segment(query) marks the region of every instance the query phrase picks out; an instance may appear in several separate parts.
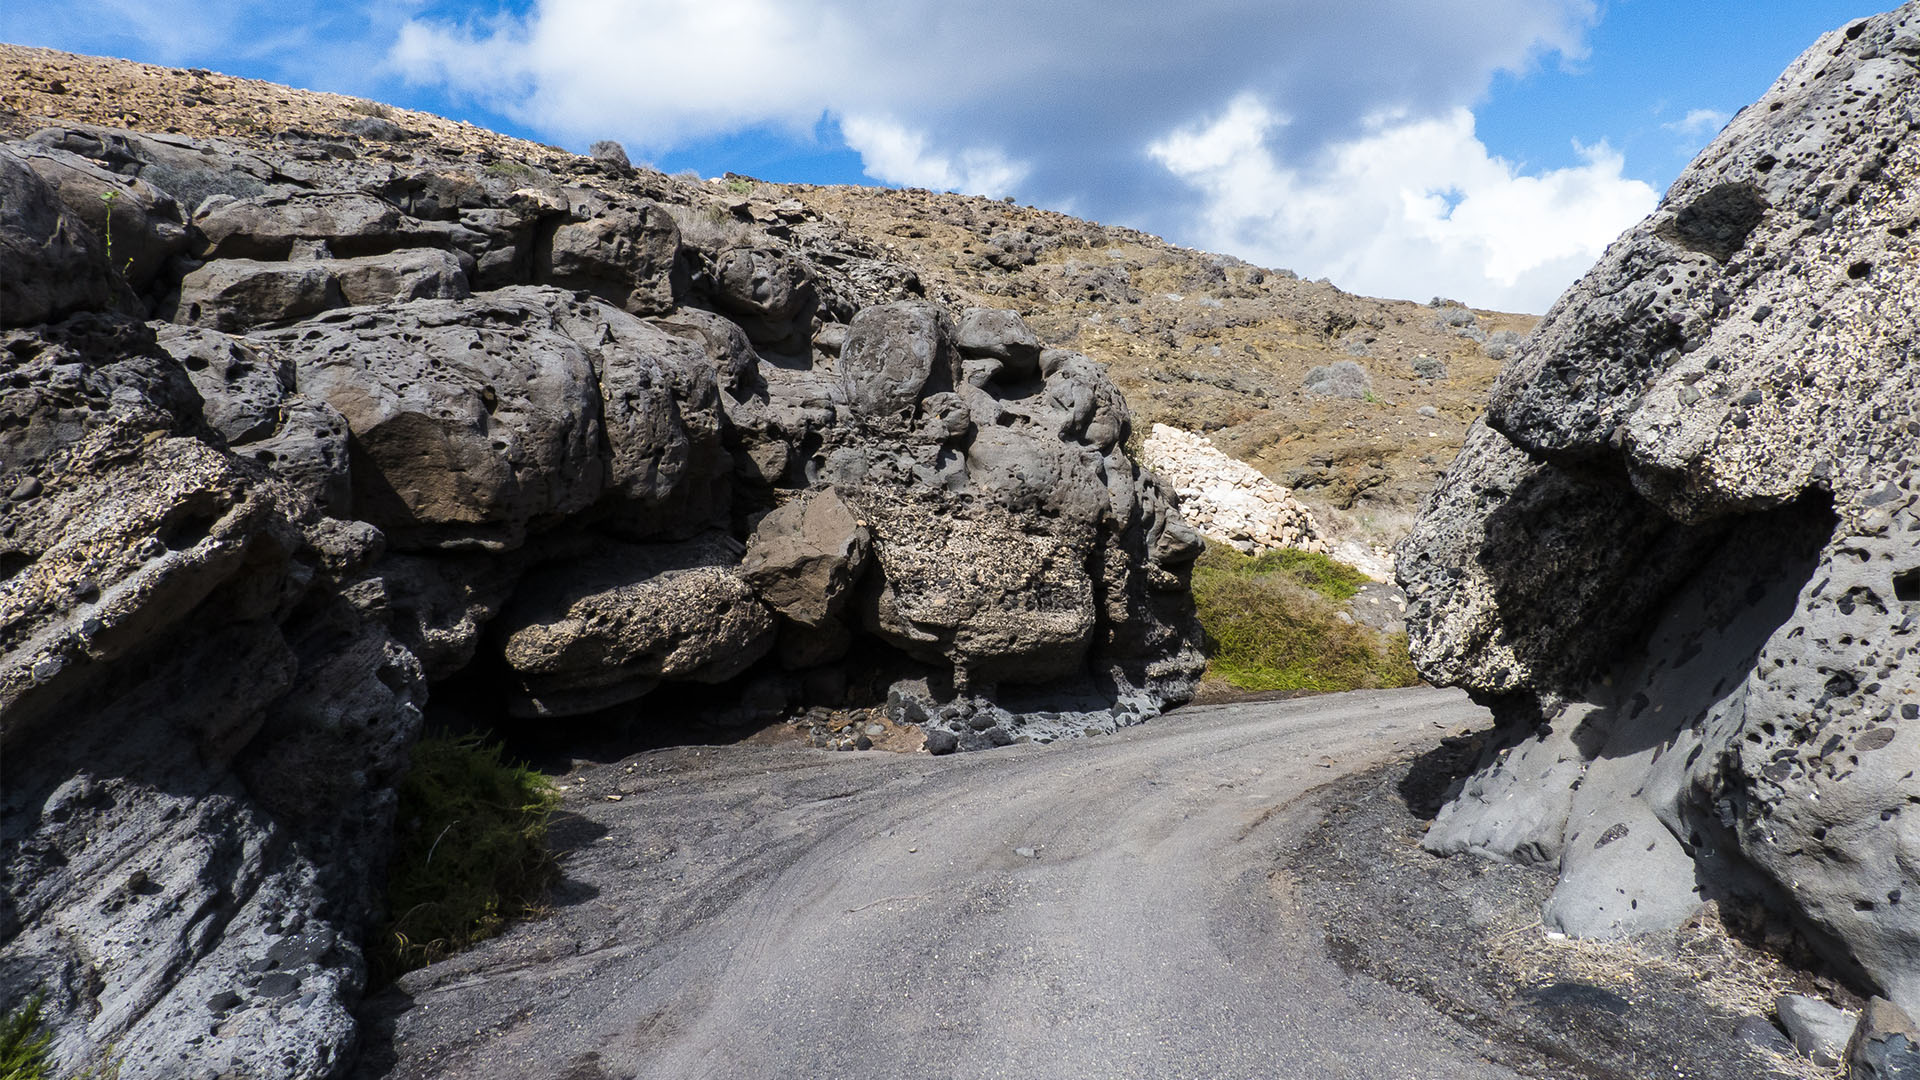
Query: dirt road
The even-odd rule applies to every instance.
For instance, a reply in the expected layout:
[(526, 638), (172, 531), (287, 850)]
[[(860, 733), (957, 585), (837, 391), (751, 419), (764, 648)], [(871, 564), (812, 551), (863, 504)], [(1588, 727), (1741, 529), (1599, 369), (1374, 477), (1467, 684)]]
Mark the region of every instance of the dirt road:
[(1325, 956), (1323, 936), (1273, 874), (1277, 845), (1312, 822), (1308, 792), (1487, 719), (1458, 693), (1409, 689), (1191, 709), (1111, 737), (942, 758), (752, 747), (682, 748), (578, 767), (567, 775), (566, 881), (553, 913), (455, 960), (415, 974), (371, 1004), (363, 1077), (560, 1078), (1130, 1078), (1471, 1078), (1512, 1076), (1475, 1053), (1477, 1038), (1413, 998), (1340, 970)]

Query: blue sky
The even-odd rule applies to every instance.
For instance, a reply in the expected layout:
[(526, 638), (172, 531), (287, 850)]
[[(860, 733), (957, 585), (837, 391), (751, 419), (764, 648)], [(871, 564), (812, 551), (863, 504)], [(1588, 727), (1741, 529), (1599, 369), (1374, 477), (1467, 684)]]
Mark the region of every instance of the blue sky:
[(779, 181), (889, 183), (1007, 195), (1384, 296), (1453, 296), (1481, 306), (1540, 311), (1624, 228), (1645, 214), (1688, 159), (1820, 34), (1888, 6), (1824, 0), (1266, 0), (659, 0), (0, 0), (0, 40), (215, 70), (391, 101), (580, 150), (596, 138), (619, 138), (634, 156), (668, 171), (739, 172)]

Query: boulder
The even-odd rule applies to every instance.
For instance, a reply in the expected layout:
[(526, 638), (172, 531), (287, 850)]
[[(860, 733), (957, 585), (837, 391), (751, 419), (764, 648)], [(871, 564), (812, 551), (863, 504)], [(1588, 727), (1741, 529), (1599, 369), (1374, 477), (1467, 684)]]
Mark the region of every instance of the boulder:
[(713, 365), (720, 387), (737, 400), (745, 398), (762, 388), (759, 367), (760, 360), (744, 330), (736, 323), (715, 313), (693, 308), (682, 308), (671, 315), (650, 320), (653, 324), (669, 333), (695, 343), (704, 351)]
[(43, 148), (28, 143), (19, 150), (26, 163), (52, 187), (61, 201), (99, 237), (113, 265), (135, 290), (144, 291), (173, 257), (186, 251), (190, 243), (183, 213), (172, 196), (138, 177), (122, 176), (89, 159), (67, 151)]
[(239, 337), (206, 330), (166, 325), (158, 330), (158, 342), (183, 367), (202, 400), (202, 413), (208, 425), (232, 446), (253, 442), (273, 434), (281, 422), (281, 402), (294, 390), (294, 367), (275, 349), (263, 347)]
[(377, 256), (398, 247), (401, 214), (394, 204), (357, 192), (302, 192), (285, 196), (258, 196), (216, 203), (194, 214), (194, 226), (202, 237), (198, 254), (202, 259), (287, 259), (299, 248), (309, 253), (322, 248), (327, 256)]
[(722, 310), (736, 317), (756, 345), (782, 346), (797, 334), (810, 331), (811, 314), (818, 295), (804, 263), (782, 252), (761, 248), (730, 248), (717, 254), (714, 276), (715, 302)]
[(788, 502), (763, 516), (751, 537), (739, 573), (767, 606), (797, 623), (817, 627), (839, 613), (851, 589), (865, 568), (871, 536), (856, 512), (831, 487)]
[(209, 262), (182, 278), (175, 320), (184, 324), (231, 332), (243, 331), (258, 325), (282, 324), (346, 305), (337, 281), (327, 265), (319, 261), (270, 262), (233, 258)]
[(583, 556), (544, 566), (530, 573), (497, 623), (501, 655), (519, 682), (521, 693), (508, 705), (516, 715), (563, 716), (596, 711), (642, 696), (664, 680), (718, 683), (738, 675), (773, 648), (775, 623), (736, 570), (739, 547), (724, 537), (710, 536), (671, 545), (603, 544)]
[(1004, 682), (1035, 683), (1076, 676), (1083, 672), (1096, 625), (1093, 585), (1080, 544), (1023, 529), (1021, 517), (988, 503), (972, 503), (934, 491), (915, 490), (905, 494), (868, 487), (847, 493), (873, 531), (877, 575), (860, 612), (865, 628), (916, 659), (953, 669), (958, 686)]
[(1847, 1080), (1920, 1080), (1920, 1029), (1902, 1009), (1885, 999), (1876, 997), (1870, 1000), (1845, 1048), (1844, 1058)]
[(586, 290), (629, 312), (643, 315), (670, 312), (687, 286), (679, 262), (680, 236), (677, 225), (664, 209), (650, 202), (640, 202), (632, 209), (610, 210), (585, 220), (567, 222), (555, 228), (548, 243), (536, 252), (535, 281), (564, 288)]
[[(185, 214), (195, 211), (207, 198), (218, 197), (243, 199), (265, 194), (277, 180), (284, 181), (282, 170), (247, 146), (228, 140), (194, 138), (175, 134), (149, 133), (85, 124), (75, 124), (39, 130), (27, 140), (30, 145), (75, 154), (93, 161), (119, 175), (136, 178), (170, 195)], [(289, 163), (281, 163), (287, 171), (299, 171)]]
[(203, 259), (286, 260), (299, 248), (310, 253), (323, 248), (325, 254), (338, 257), (380, 254), (400, 246), (402, 215), (399, 209), (379, 198), (355, 192), (323, 191), (216, 201), (196, 212), (193, 222), (202, 239), (197, 254)]
[(725, 415), (722, 410), (714, 363), (703, 348), (658, 326), (600, 304), (575, 304), (556, 313), (557, 325), (577, 342), (588, 344), (598, 386), (608, 449), (607, 495), (611, 526), (629, 539), (682, 538), (726, 524), (731, 501), (732, 455), (724, 444)]
[[(1920, 861), (1907, 801), (1920, 744), (1907, 722), (1919, 718), (1920, 494), (1913, 489), (1920, 369), (1905, 342), (1919, 332), (1920, 280), (1903, 271), (1920, 158), (1904, 134), (1920, 101), (1920, 70), (1905, 60), (1920, 37), (1920, 3), (1827, 35), (1707, 148), (1647, 220), (1627, 232), (1518, 347), (1496, 384), (1488, 411), (1399, 552), (1415, 661), (1429, 680), (1467, 687), (1507, 720), (1497, 754), (1540, 761), (1518, 770), (1487, 759), (1427, 843), (1512, 858), (1519, 850), (1560, 852), (1561, 881), (1548, 908), (1548, 925), (1599, 936), (1674, 925), (1701, 899), (1769, 904), (1791, 911), (1832, 964), (1906, 1008), (1920, 1007), (1920, 921), (1903, 868)], [(1500, 805), (1542, 808), (1532, 834), (1499, 825)], [(1558, 841), (1552, 810), (1569, 807)]]
[(1776, 1003), (1776, 1013), (1792, 1041), (1794, 1047), (1820, 1065), (1831, 1068), (1840, 1064), (1858, 1023), (1858, 1016), (1821, 1000), (1797, 994), (1788, 994), (1780, 997)]
[(838, 364), (843, 392), (849, 409), (862, 420), (880, 427), (898, 427), (914, 415), (920, 400), (930, 394), (950, 391), (962, 382), (961, 358), (953, 343), (951, 321), (938, 307), (923, 301), (905, 301), (863, 309), (852, 322)]
[(433, 248), (414, 248), (385, 254), (329, 261), (323, 264), (332, 274), (346, 303), (350, 305), (372, 305), (430, 299), (464, 299), (468, 294), (468, 281), (459, 258), (449, 251)]
[(349, 424), (339, 411), (327, 403), (294, 393), (280, 402), (278, 425), (271, 435), (242, 445), (241, 454), (271, 469), (277, 479), (301, 493), (321, 511), (338, 518), (349, 518), (353, 511), (353, 496)]
[(1004, 379), (1012, 382), (1037, 376), (1042, 347), (1038, 339), (1015, 311), (991, 308), (969, 308), (960, 317), (955, 342), (963, 356), (969, 359), (988, 359), (1000, 361)]
[(298, 391), (339, 411), (351, 431), (353, 510), (403, 547), (517, 547), (529, 522), (582, 511), (600, 498), (606, 483), (599, 387), (590, 350), (568, 336), (556, 322), (571, 298), (549, 290), (520, 287), (465, 301), (425, 301), (387, 310), (351, 309), (293, 329), (262, 333), (259, 340), (284, 352), (294, 366)]
[(74, 312), (104, 310), (123, 304), (126, 287), (107, 258), (104, 242), (96, 238), (80, 217), (64, 206), (54, 189), (14, 151), (0, 145), (0, 326), (24, 326), (52, 321)]

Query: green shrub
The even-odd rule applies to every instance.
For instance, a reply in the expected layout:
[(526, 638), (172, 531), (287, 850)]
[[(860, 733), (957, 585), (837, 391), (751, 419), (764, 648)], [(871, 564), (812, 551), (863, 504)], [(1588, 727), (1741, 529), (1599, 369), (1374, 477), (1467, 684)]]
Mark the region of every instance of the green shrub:
[(1310, 589), (1337, 603), (1343, 603), (1356, 595), (1369, 579), (1357, 570), (1324, 554), (1291, 548), (1278, 549), (1255, 556), (1245, 555), (1225, 545), (1210, 542), (1196, 569), (1253, 577), (1276, 575)]
[(413, 748), (411, 769), (399, 792), (395, 846), (389, 869), (388, 900), (389, 921), (375, 937), (370, 958), (375, 984), (383, 984), (498, 933), (510, 920), (536, 910), (555, 875), (555, 863), (546, 843), (547, 822), (560, 799), (548, 777), (502, 759), (502, 748), (473, 736), (429, 735)]
[(53, 1076), (48, 1057), (52, 1034), (44, 1029), (41, 1018), (44, 996), (36, 994), (26, 1002), (8, 1013), (0, 1022), (0, 1080), (42, 1080)]
[[(53, 1035), (43, 1024), (44, 993), (37, 993), (25, 1002), (10, 1010), (0, 1020), (0, 1080), (52, 1080), (56, 1075), (49, 1057)], [(116, 1059), (99, 1065), (88, 1065), (77, 1071), (65, 1074), (66, 1080), (115, 1080), (120, 1074), (120, 1062)]]
[(1321, 554), (1285, 549), (1250, 558), (1223, 546), (1212, 545), (1194, 567), (1192, 586), (1209, 656), (1208, 675), (1247, 691), (1304, 690), (1325, 692), (1415, 685), (1419, 680), (1407, 656), (1405, 634), (1388, 635), (1339, 617), (1346, 601), (1356, 594), (1367, 579), (1356, 571)]

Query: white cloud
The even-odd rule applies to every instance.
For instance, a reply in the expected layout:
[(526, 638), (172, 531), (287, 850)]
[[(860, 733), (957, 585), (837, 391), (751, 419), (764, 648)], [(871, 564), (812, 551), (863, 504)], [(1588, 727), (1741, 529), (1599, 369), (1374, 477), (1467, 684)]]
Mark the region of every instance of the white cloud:
[(1731, 114), (1718, 110), (1702, 108), (1689, 111), (1681, 120), (1671, 122), (1661, 125), (1664, 129), (1686, 135), (1701, 136), (1709, 136), (1717, 134), (1731, 118)]
[(886, 183), (999, 197), (1013, 190), (1028, 173), (1028, 165), (1009, 160), (999, 149), (981, 147), (969, 148), (952, 157), (930, 150), (927, 134), (909, 129), (890, 119), (866, 116), (848, 116), (840, 123), (843, 136), (848, 145), (861, 155), (865, 174)]
[(1313, 277), (1328, 276), (1344, 288), (1372, 295), (1417, 298), (1442, 293), (1480, 306), (1540, 312), (1602, 253), (1613, 237), (1652, 210), (1659, 196), (1649, 185), (1622, 177), (1622, 158), (1605, 145), (1580, 148), (1583, 165), (1526, 175), (1488, 151), (1475, 135), (1473, 114), (1461, 107), (1435, 118), (1376, 115), (1352, 138), (1332, 144), (1309, 162), (1287, 161), (1273, 150), (1273, 136), (1289, 121), (1253, 95), (1240, 95), (1213, 121), (1174, 132), (1150, 145), (1150, 156), (1200, 193), (1199, 243)]
[[(24, 6), (15, 40), (216, 66), (224, 56), (292, 82), (458, 112), (460, 100), (480, 103), (529, 135), (578, 147), (610, 137), (655, 160), (710, 139), (763, 149), (770, 141), (806, 145), (837, 130), (871, 177), (885, 182), (1008, 195), (1302, 270), (1319, 263), (1343, 285), (1413, 295), (1447, 290), (1431, 277), (1492, 281), (1503, 296), (1554, 262), (1539, 253), (1589, 249), (1588, 213), (1533, 214), (1513, 243), (1495, 242), (1497, 223), (1472, 225), (1499, 199), (1551, 201), (1571, 190), (1606, 196), (1609, 155), (1602, 150), (1580, 167), (1534, 177), (1501, 174), (1475, 142), (1431, 134), (1413, 154), (1444, 153), (1448, 166), (1413, 160), (1425, 179), (1388, 234), (1475, 265), (1425, 259), (1426, 276), (1376, 274), (1380, 205), (1377, 184), (1353, 191), (1364, 212), (1342, 206), (1340, 187), (1367, 170), (1363, 157), (1394, 154), (1419, 132), (1452, 132), (1458, 110), (1480, 99), (1498, 71), (1523, 73), (1553, 54), (1577, 60), (1599, 9), (1597, 0), (1218, 0), (1181, 5), (1152, 0), (470, 0), (65, 0)], [(1242, 157), (1209, 170), (1154, 160), (1145, 148), (1194, 142), (1195, 124), (1244, 92), (1290, 119), (1265, 123)], [(1351, 230), (1237, 207), (1276, 177), (1294, 199), (1325, 199), (1319, 214)], [(1339, 181), (1319, 177), (1321, 167), (1347, 170)], [(726, 159), (700, 163), (712, 170), (741, 166)], [(1458, 206), (1451, 205), (1434, 194), (1458, 188)]]
[[(1212, 0), (1195, 6), (1133, 0), (701, 0), (534, 0), (524, 14), (465, 22), (413, 17), (398, 34), (389, 61), (409, 78), (471, 96), (533, 129), (575, 144), (611, 136), (654, 158), (696, 139), (770, 128), (807, 141), (823, 117), (833, 120), (871, 178), (890, 183), (1022, 197), (1249, 257), (1281, 252), (1301, 270), (1319, 263), (1343, 285), (1413, 295), (1463, 276), (1460, 294), (1537, 297), (1545, 287), (1524, 284), (1534, 273), (1573, 276), (1560, 262), (1592, 250), (1591, 221), (1616, 222), (1615, 201), (1598, 211), (1561, 205), (1580, 196), (1618, 194), (1618, 159), (1599, 152), (1582, 167), (1533, 178), (1515, 176), (1471, 140), (1454, 137), (1460, 109), (1485, 92), (1495, 71), (1524, 71), (1550, 53), (1581, 56), (1596, 0)], [(1254, 133), (1215, 123), (1203, 135), (1215, 142), (1240, 138), (1233, 160), (1197, 166), (1200, 134), (1169, 135), (1245, 91), (1287, 109), (1291, 123), (1266, 122)], [(1406, 208), (1394, 203), (1392, 240), (1376, 235), (1385, 188), (1371, 159), (1398, 156), (1424, 177)], [(1318, 206), (1306, 219), (1260, 207), (1259, 185), (1276, 182)], [(1418, 247), (1422, 272), (1385, 273), (1397, 260), (1395, 245)], [(1507, 230), (1489, 202), (1524, 204), (1526, 226)], [(1464, 198), (1451, 214), (1437, 212), (1429, 193), (1455, 186)], [(1309, 178), (1281, 161), (1341, 169), (1338, 179)], [(1174, 157), (1159, 164), (1145, 152), (1150, 143)], [(1368, 120), (1380, 114), (1404, 118), (1393, 126)], [(1446, 167), (1420, 157), (1445, 152)]]

